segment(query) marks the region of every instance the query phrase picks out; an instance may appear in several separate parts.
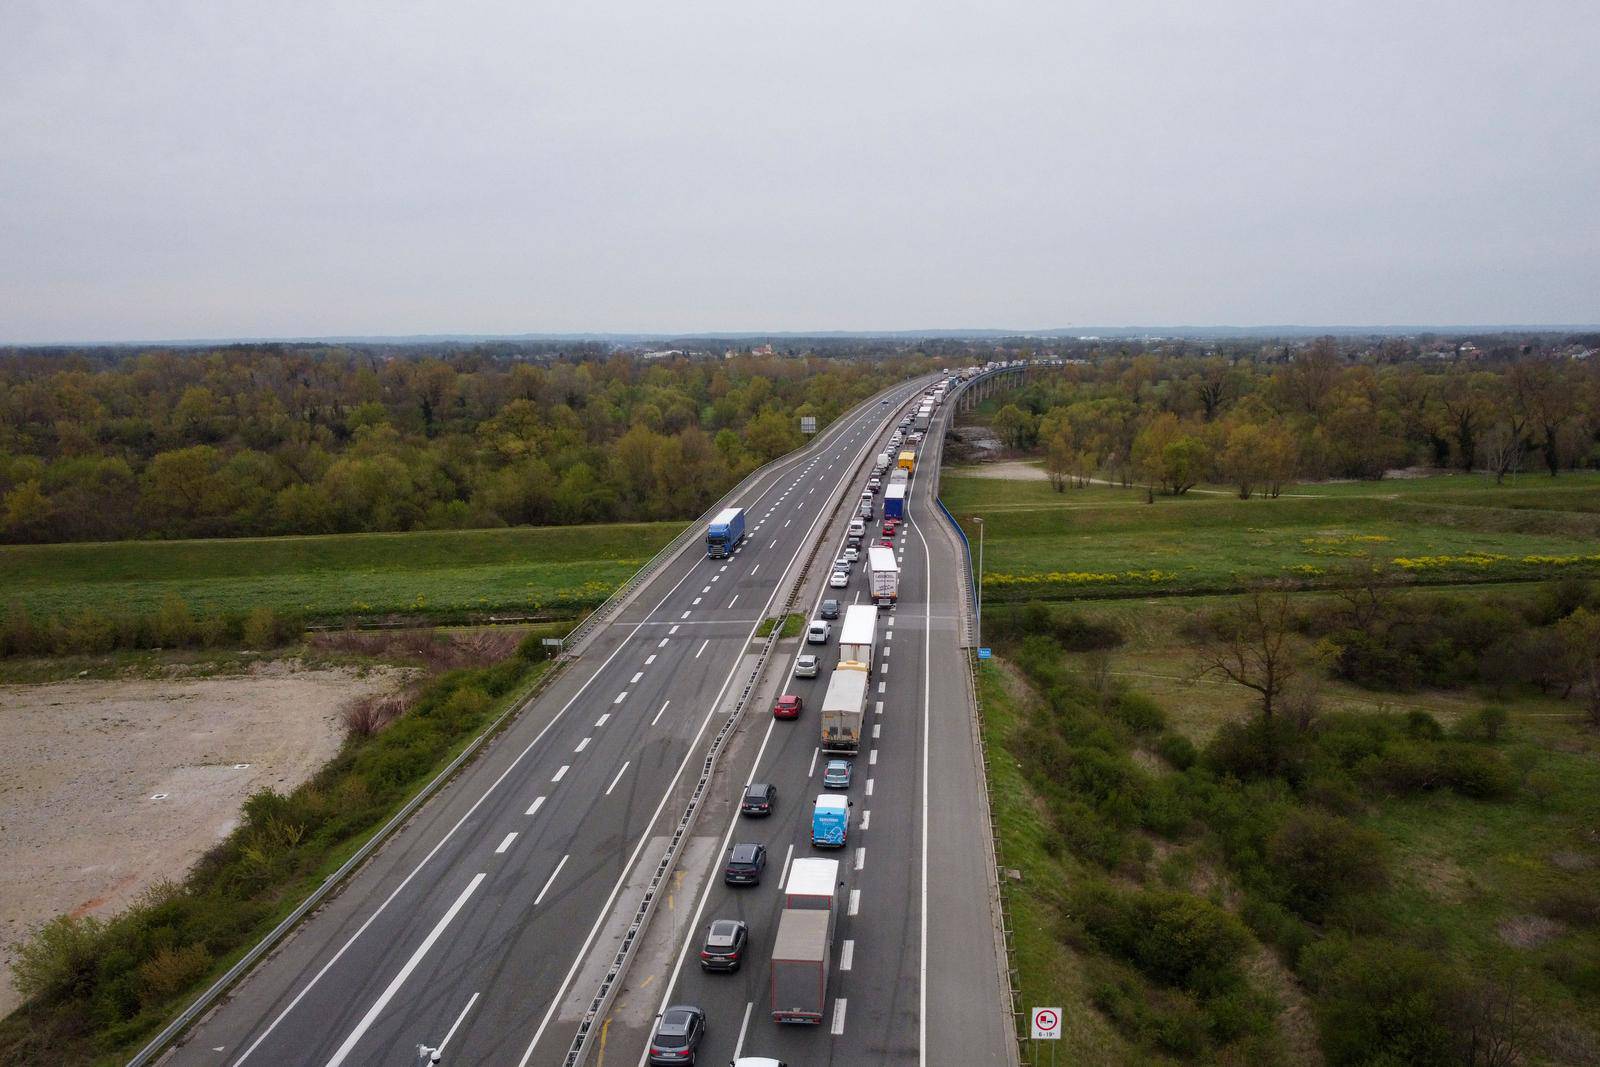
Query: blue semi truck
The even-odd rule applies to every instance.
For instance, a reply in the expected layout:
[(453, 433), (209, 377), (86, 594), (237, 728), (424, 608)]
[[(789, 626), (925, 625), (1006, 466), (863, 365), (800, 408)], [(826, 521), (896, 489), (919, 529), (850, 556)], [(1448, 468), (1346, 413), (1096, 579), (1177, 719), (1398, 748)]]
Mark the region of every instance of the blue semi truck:
[(706, 556), (713, 559), (729, 557), (745, 536), (745, 511), (739, 508), (729, 508), (722, 511), (715, 516), (708, 525), (706, 544)]
[(884, 518), (904, 519), (904, 501), (907, 488), (905, 482), (896, 482), (890, 484), (885, 491), (884, 502)]

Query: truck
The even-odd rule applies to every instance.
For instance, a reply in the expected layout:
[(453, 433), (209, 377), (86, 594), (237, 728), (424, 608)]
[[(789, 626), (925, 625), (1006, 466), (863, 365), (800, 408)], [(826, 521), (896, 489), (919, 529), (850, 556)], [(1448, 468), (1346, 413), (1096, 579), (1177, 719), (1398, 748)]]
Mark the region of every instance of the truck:
[[(851, 663), (859, 664), (870, 673), (873, 661), (877, 615), (875, 608), (869, 605), (852, 605), (846, 608), (839, 639), (839, 663), (841, 667)], [(873, 550), (890, 551), (874, 545), (868, 552), (869, 562), (873, 557)]]
[(930, 425), (932, 413), (932, 409), (931, 404), (924, 404), (918, 411), (913, 423), (913, 429), (919, 431), (927, 431)]
[(844, 847), (848, 840), (850, 803), (845, 796), (835, 793), (826, 793), (818, 796), (814, 805), (812, 821), (812, 844), (816, 847)]
[(861, 730), (869, 681), (867, 668), (859, 664), (844, 663), (832, 672), (820, 711), (821, 751), (828, 754), (854, 755), (859, 750)]
[(897, 467), (891, 472), (888, 484), (906, 486), (909, 482), (909, 470)]
[(825, 1016), (834, 921), (833, 910), (801, 909), (784, 909), (781, 914), (774, 944), (770, 970), (771, 1016), (778, 1023), (820, 1024)]
[(840, 886), (838, 860), (819, 858), (799, 858), (792, 860), (784, 887), (784, 909), (830, 910), (835, 908)]
[(727, 558), (745, 537), (745, 511), (740, 508), (728, 508), (718, 513), (710, 522), (707, 529), (706, 556), (711, 559)]
[(914, 452), (908, 450), (899, 452), (897, 467), (909, 473), (913, 472), (915, 463), (915, 456)]
[(869, 548), (868, 557), (868, 580), (871, 597), (878, 607), (884, 607), (897, 601), (899, 576), (898, 567), (893, 549), (880, 545), (874, 545)]
[(904, 504), (907, 486), (903, 477), (898, 481), (891, 480), (884, 493), (884, 518), (904, 519)]

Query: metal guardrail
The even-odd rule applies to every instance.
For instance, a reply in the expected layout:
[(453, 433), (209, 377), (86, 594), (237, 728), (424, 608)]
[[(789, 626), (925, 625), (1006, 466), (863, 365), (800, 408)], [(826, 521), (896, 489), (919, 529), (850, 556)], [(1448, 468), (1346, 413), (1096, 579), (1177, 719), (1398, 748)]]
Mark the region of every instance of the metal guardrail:
[[(740, 722), (782, 637), (783, 624), (803, 589), (817, 555), (849, 494), (839, 493), (776, 615), (777, 622), (762, 645), (762, 650), (728, 716), (711, 742), (699, 777), (634, 914), (567, 1051), (563, 1067), (580, 1067), (588, 1055), (590, 1039), (602, 1024), (619, 989), (633, 955), (643, 937), (665, 884), (671, 877), (683, 845), (693, 827), (726, 742)], [(873, 438), (858, 455), (854, 471), (859, 475), (876, 444)]]
[[(645, 563), (626, 583), (592, 611), (568, 635), (566, 652), (542, 674), (526, 695), (513, 702), (351, 856), (288, 915), (130, 1059), (126, 1067), (145, 1067), (207, 1010), (366, 860), (496, 734), (510, 719), (537, 700), (577, 655), (576, 648), (600, 622), (683, 548), (686, 542), (698, 535), (703, 523), (697, 519)], [(756, 469), (734, 486), (706, 513), (713, 514), (777, 467), (800, 457), (818, 445), (833, 429), (843, 424), (840, 418), (803, 446)]]

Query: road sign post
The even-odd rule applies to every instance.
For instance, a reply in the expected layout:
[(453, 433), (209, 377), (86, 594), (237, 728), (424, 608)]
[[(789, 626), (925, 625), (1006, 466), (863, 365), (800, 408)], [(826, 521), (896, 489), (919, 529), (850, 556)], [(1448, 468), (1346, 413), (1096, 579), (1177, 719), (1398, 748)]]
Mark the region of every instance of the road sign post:
[[(1058, 1042), (1061, 1037), (1061, 1009), (1057, 1007), (1037, 1007), (1032, 1010), (1032, 1037), (1034, 1041), (1045, 1041)], [(1055, 1054), (1056, 1044), (1051, 1044), (1051, 1064), (1055, 1064)]]
[(987, 647), (980, 647), (977, 654), (979, 660), (986, 660), (991, 658), (991, 649)]

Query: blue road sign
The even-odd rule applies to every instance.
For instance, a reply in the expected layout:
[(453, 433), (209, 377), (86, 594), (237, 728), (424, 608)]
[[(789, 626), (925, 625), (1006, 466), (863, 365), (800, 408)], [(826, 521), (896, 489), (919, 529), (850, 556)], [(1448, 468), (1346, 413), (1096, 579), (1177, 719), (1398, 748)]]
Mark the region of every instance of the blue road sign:
[(978, 659), (983, 660), (990, 658), (991, 652), (990, 648), (986, 647), (980, 647), (978, 650)]

